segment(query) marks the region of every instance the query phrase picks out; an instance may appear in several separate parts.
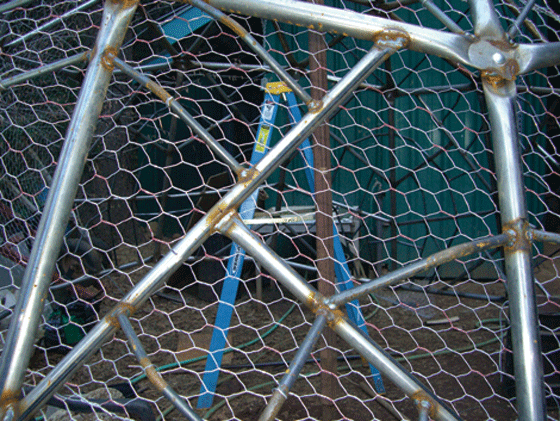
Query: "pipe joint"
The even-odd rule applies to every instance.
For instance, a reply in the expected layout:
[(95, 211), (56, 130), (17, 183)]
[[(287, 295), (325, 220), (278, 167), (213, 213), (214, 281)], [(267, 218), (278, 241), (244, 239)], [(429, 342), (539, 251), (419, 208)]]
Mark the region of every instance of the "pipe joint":
[(503, 232), (508, 234), (510, 237), (510, 242), (504, 246), (504, 249), (509, 252), (524, 250), (526, 251), (530, 251), (532, 240), (531, 227), (526, 219), (519, 219), (503, 224)]
[(223, 213), (220, 218), (216, 223), (215, 228), (215, 232), (218, 232), (230, 237), (229, 231), (234, 229), (235, 225), (234, 221), (241, 222), (238, 212), (234, 209), (230, 209), (229, 211)]
[(344, 312), (339, 309), (333, 304), (329, 304), (327, 299), (323, 295), (318, 292), (313, 292), (308, 298), (307, 304), (314, 314), (318, 316), (323, 316), (327, 319), (327, 323), (329, 327), (334, 328), (340, 321), (347, 320)]
[(318, 113), (323, 108), (323, 104), (322, 100), (318, 99), (320, 100), (312, 100), (308, 103), (306, 104), (308, 108), (308, 111), (312, 113)]
[(13, 421), (16, 417), (16, 412), (11, 404), (6, 410), (3, 417), (3, 421)]
[(436, 419), (438, 414), (438, 409), (439, 405), (423, 390), (419, 390), (419, 391), (412, 395), (411, 396), (417, 406), (419, 413), (427, 413), (431, 419)]
[(107, 320), (110, 325), (117, 328), (120, 328), (119, 316), (123, 315), (128, 318), (136, 311), (135, 307), (129, 304), (124, 302), (119, 302), (111, 311), (106, 317)]
[(118, 55), (118, 51), (116, 47), (110, 46), (103, 51), (103, 53), (101, 59), (101, 66), (107, 70), (109, 71), (113, 71), (115, 66), (114, 60), (117, 56)]

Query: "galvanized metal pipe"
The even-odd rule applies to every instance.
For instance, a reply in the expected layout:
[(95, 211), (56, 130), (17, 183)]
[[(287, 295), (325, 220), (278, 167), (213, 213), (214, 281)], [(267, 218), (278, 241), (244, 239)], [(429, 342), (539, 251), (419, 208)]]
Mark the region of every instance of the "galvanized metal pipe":
[(313, 324), (299, 348), (288, 369), (282, 379), (278, 387), (274, 392), (265, 409), (259, 418), (259, 421), (271, 421), (275, 419), (281, 407), (287, 398), (292, 387), (297, 379), (311, 352), (314, 345), (320, 336), (327, 322), (326, 316), (319, 313)]
[(202, 419), (187, 403), (179, 394), (168, 385), (163, 389), (162, 394), (188, 419), (188, 420), (195, 421), (202, 421)]
[(339, 306), (359, 297), (372, 292), (379, 288), (401, 282), (411, 277), (462, 257), (503, 246), (512, 241), (513, 237), (511, 233), (505, 233), (497, 235), (485, 237), (469, 242), (457, 245), (433, 254), (428, 257), (406, 265), (394, 271), (380, 277), (370, 282), (339, 293), (327, 300), (329, 304)]
[(0, 80), (0, 91), (4, 90), (10, 87), (28, 80), (50, 73), (68, 66), (88, 61), (89, 59), (90, 52), (86, 51), (72, 56), (37, 68), (2, 80)]
[(0, 6), (0, 13), (6, 12), (11, 10), (15, 8), (23, 6), (33, 1), (34, 0), (13, 0)]
[(497, 40), (505, 40), (505, 35), (500, 23), (499, 18), (495, 10), (492, 0), (469, 0), (470, 12), (471, 13), (474, 26), (474, 32), (477, 37), (481, 38)]
[(532, 229), (529, 232), (531, 233), (533, 240), (549, 243), (551, 243), (560, 244), (560, 234), (540, 230)]
[(516, 235), (512, 245), (504, 248), (505, 266), (509, 296), (510, 320), (512, 338), (518, 414), (519, 419), (537, 421), (546, 419), (546, 409), (543, 376), (543, 371), (535, 292), (533, 278), (530, 232), (527, 217), (527, 211), (522, 174), (523, 170), (519, 146), (519, 137), (518, 133), (516, 91), (514, 82), (502, 81), (495, 83), (483, 79), (483, 85), (491, 126), (502, 226), (504, 231), (514, 231)]
[(464, 35), (466, 34), (464, 30), (454, 21), (448, 16), (438, 7), (434, 4), (432, 0), (421, 0), (422, 5), (435, 17), (448, 28), (448, 29), (457, 34)]
[[(323, 98), (320, 105), (303, 116), (302, 120), (292, 128), (280, 142), (273, 149), (269, 151), (255, 167), (256, 177), (247, 185), (259, 185), (266, 180), (279, 165), (279, 160), (286, 160), (285, 156), (290, 156), (305, 139), (310, 136), (317, 126), (332, 115), (339, 105), (343, 104), (358, 86), (391, 55), (395, 52), (395, 48), (381, 48), (373, 47)], [(245, 193), (243, 199), (247, 198), (251, 193)]]
[[(464, 83), (456, 85), (448, 85), (434, 86), (419, 88), (399, 88), (393, 93), (398, 96), (409, 95), (432, 95), (439, 92), (450, 92), (463, 91), (474, 86), (472, 83)], [(195, 70), (233, 69), (244, 70), (248, 72), (267, 72), (274, 73), (270, 67), (262, 64), (224, 63), (201, 61), (192, 64), (198, 66)], [(547, 87), (517, 85), (517, 92), (533, 92), (539, 95), (544, 95), (553, 94), (560, 95), (560, 89)], [(137, 70), (147, 73), (153, 72), (159, 70), (172, 68), (172, 60), (168, 58), (168, 63), (161, 63), (137, 67)], [(374, 85), (364, 82), (359, 87), (383, 94), (383, 85)], [(556, 52), (560, 47), (560, 43), (551, 43), (543, 45), (548, 52)], [(338, 82), (341, 78), (337, 76), (327, 75), (327, 79), (331, 82)], [(532, 47), (530, 45), (519, 45), (520, 49)], [(554, 59), (550, 61), (554, 64)]]
[(0, 389), (2, 393), (2, 409), (17, 401), (29, 361), (40, 320), (45, 296), (54, 272), (54, 266), (59, 254), (68, 221), (93, 134), (112, 73), (112, 67), (106, 56), (108, 49), (119, 49), (137, 4), (132, 1), (124, 2), (108, 1), (105, 5), (101, 26), (96, 45), (68, 130), (55, 175), (50, 189), (22, 283), (19, 298), (14, 311), (5, 345), (2, 354), (0, 369)]
[(117, 317), (122, 313), (133, 314), (135, 310), (161, 287), (164, 282), (176, 271), (189, 256), (193, 254), (212, 233), (214, 229), (211, 217), (207, 216), (194, 226), (180, 242), (156, 264), (152, 270), (122, 299), (120, 303), (91, 330), (30, 393), (23, 398), (20, 404), (23, 420), (30, 418), (35, 410), (41, 407), (56, 391), (64, 382), (71, 375), (106, 341), (113, 335), (118, 325)]
[(418, 403), (419, 413), (418, 421), (429, 421), (429, 417), (431, 406), (430, 402), (426, 401), (427, 400), (422, 400), (422, 401)]
[[(542, 42), (547, 42), (547, 37), (543, 35), (533, 22), (529, 20), (524, 20), (522, 23), (524, 24), (534, 38)], [(517, 5), (517, 3), (512, 0), (505, 0), (505, 4), (509, 9), (513, 11), (514, 14), (518, 16), (520, 15), (520, 11)]]
[(464, 36), (370, 15), (358, 13), (354, 11), (293, 0), (238, 0), (234, 2), (230, 0), (207, 0), (208, 4), (225, 11), (259, 17), (271, 20), (276, 20), (321, 31), (334, 33), (370, 41), (383, 37), (398, 34), (404, 35), (410, 40), (406, 47), (412, 50), (434, 55), (464, 64), (469, 64), (468, 49), (471, 42)]
[[(521, 44), (517, 46), (519, 61), (518, 59), (519, 70), (518, 74), (526, 73), (544, 67), (555, 66), (560, 64), (560, 42), (550, 42), (552, 43)], [(528, 89), (534, 92), (538, 92), (538, 88), (529, 88)], [(553, 92), (558, 92), (558, 89), (553, 89)]]
[(43, 407), (56, 391), (63, 386), (65, 381), (117, 331), (117, 323), (116, 318), (108, 318), (106, 317), (94, 326), (94, 327), (74, 348), (63, 360), (65, 364), (57, 364), (48, 375), (51, 380), (50, 384), (43, 381), (23, 398), (18, 405), (18, 409), (20, 413), (18, 420), (23, 421), (31, 419), (36, 411)]
[(248, 46), (268, 65), (277, 76), (289, 86), (292, 90), (306, 105), (310, 106), (312, 102), (312, 98), (292, 77), (261, 45), (249, 32), (234, 20), (217, 9), (201, 0), (187, 0), (193, 5), (227, 26), (243, 39)]
[(114, 63), (121, 71), (132, 78), (142, 86), (148, 89), (157, 96), (191, 128), (219, 158), (223, 162), (230, 167), (235, 174), (239, 174), (244, 169), (228, 151), (205, 129), (195, 119), (185, 108), (180, 105), (178, 101), (169, 94), (162, 86), (155, 82), (145, 75), (137, 71), (133, 68), (117, 57), (113, 56)]
[(509, 39), (512, 40), (515, 38), (521, 26), (529, 13), (535, 4), (536, 0), (529, 0), (526, 4), (521, 12), (516, 19), (507, 32)]
[(389, 379), (403, 391), (408, 396), (416, 401), (429, 401), (431, 405), (430, 414), (432, 419), (440, 421), (457, 421), (461, 419), (458, 414), (449, 409), (421, 383), (415, 378), (403, 367), (368, 337), (363, 334), (358, 328), (345, 319), (340, 318), (332, 322), (332, 327), (339, 335), (343, 339), (370, 363), (376, 367), (383, 375)]
[(6, 47), (10, 47), (18, 44), (25, 41), (35, 35), (50, 28), (67, 17), (71, 16), (80, 11), (88, 8), (98, 2), (100, 0), (90, 0), (86, 2), (67, 12), (56, 18), (49, 21), (35, 29), (16, 39), (6, 44)]
[(118, 317), (118, 321), (121, 327), (132, 347), (134, 353), (140, 364), (143, 368), (147, 377), (158, 390), (190, 421), (202, 421), (198, 415), (185, 401), (180, 395), (178, 395), (164, 379), (150, 360), (134, 330), (129, 320), (127, 315), (121, 313)]
[(296, 149), (309, 135), (318, 124), (333, 115), (356, 87), (375, 70), (386, 57), (395, 51), (390, 48), (379, 50), (374, 48), (322, 99), (322, 109), (306, 114), (302, 119), (255, 167), (246, 174), (247, 179), (239, 183), (202, 218), (171, 251), (164, 256), (154, 267), (121, 301), (107, 316), (90, 331), (30, 393), (23, 398), (20, 404), (21, 412), (25, 414), (24, 419), (30, 418), (33, 412), (47, 401), (73, 372), (115, 332), (116, 317), (124, 311), (133, 312), (161, 287), (164, 282), (190, 257), (215, 230), (217, 225), (242, 203), (276, 169), (291, 156)]
[(313, 311), (319, 314), (326, 314), (329, 326), (369, 362), (413, 399), (418, 400), (428, 400), (433, 406), (432, 416), (437, 420), (459, 420), (460, 418), (441, 403), (438, 398), (417, 380), (404, 368), (355, 326), (347, 320), (343, 313), (333, 305), (329, 304), (328, 300), (312, 287), (306, 283), (303, 279), (263, 242), (258, 239), (236, 215), (232, 215), (229, 219), (225, 220), (220, 228), (221, 232), (229, 237), (255, 258), (268, 272), (301, 301)]

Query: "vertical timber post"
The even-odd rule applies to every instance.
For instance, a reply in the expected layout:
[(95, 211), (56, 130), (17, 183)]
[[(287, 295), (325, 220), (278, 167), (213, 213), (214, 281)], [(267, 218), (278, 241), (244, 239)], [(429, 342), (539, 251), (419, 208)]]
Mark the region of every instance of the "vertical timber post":
[[(332, 205), (331, 178), (331, 167), (330, 132), (328, 126), (325, 122), (314, 131), (313, 151), (315, 166), (316, 236), (317, 264), (319, 284), (318, 286), (319, 292), (325, 296), (332, 296), (335, 292), (335, 274), (334, 259)], [(329, 327), (322, 332), (327, 346), (320, 353), (322, 371), (321, 375), (322, 393), (328, 400), (322, 405), (323, 409), (322, 420), (330, 420), (336, 418), (335, 409), (330, 400), (336, 397), (338, 387), (336, 373), (337, 360), (335, 351), (337, 335)], [(322, 97), (328, 90), (328, 85), (326, 68), (327, 60), (327, 46), (323, 34), (310, 29), (308, 33), (309, 51), (310, 56), (309, 67), (309, 75), (311, 83), (311, 97), (316, 102), (320, 101)], [(324, 0), (315, 0), (314, 4), (324, 4)]]

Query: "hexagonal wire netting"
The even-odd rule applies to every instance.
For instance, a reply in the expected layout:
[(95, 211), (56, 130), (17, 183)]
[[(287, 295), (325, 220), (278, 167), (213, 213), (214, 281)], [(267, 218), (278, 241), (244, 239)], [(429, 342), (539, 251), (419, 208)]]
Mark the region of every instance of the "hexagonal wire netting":
[[(185, 4), (163, 1), (121, 2), (99, 2), (17, 0), (0, 6), (1, 56), (0, 173), (0, 309), (3, 353), (2, 408), (20, 417), (132, 419), (257, 419), (416, 419), (508, 420), (532, 412), (558, 420), (560, 393), (560, 299), (558, 237), (560, 210), (558, 190), (559, 82), (557, 44), (560, 18), (549, 1), (500, 1), (491, 9), (486, 2), (327, 0), (338, 11), (300, 2), (207, 2), (218, 7), (234, 7), (226, 16), (198, 0)], [(511, 255), (532, 256), (534, 279), (523, 277), (531, 320), (519, 308), (515, 269), (511, 270)], [(543, 410), (515, 397), (532, 379), (514, 370), (514, 354), (517, 366), (544, 376)], [(495, 127), (505, 120), (521, 155), (522, 183), (499, 152), (515, 156), (498, 138), (508, 138), (508, 130)], [(519, 319), (541, 341), (543, 364), (518, 357), (528, 352)], [(45, 305), (30, 307), (32, 280), (45, 277)], [(332, 301), (322, 297), (360, 286), (362, 294)], [(32, 307), (37, 321), (29, 326), (16, 317)], [(519, 196), (498, 197), (512, 185), (525, 187)], [(28, 328), (28, 352), (18, 353), (19, 339)], [(500, 98), (511, 98), (511, 113), (500, 114)], [(119, 35), (106, 35), (115, 27), (125, 36), (119, 53)], [(251, 236), (232, 210), (241, 205), (239, 216), (252, 231)], [(521, 214), (503, 210), (520, 202)], [(296, 137), (290, 147), (270, 149)], [(76, 106), (82, 85), (85, 105)], [(546, 237), (551, 243), (531, 242)]]

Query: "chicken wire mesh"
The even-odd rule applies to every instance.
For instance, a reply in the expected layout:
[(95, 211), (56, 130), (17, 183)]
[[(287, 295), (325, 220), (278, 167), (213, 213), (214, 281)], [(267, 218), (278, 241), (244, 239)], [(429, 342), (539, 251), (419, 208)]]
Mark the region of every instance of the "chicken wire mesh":
[[(132, 68), (163, 87), (233, 158), (246, 166), (289, 132), (303, 104), (271, 68), (238, 34), (249, 34), (308, 92), (330, 89), (366, 56), (373, 43), (344, 34), (316, 34), (315, 28), (238, 14), (230, 15), (244, 30), (233, 31), (227, 21), (185, 4), (142, 1), (133, 17), (119, 56), (124, 64), (107, 64), (114, 71), (86, 159), (69, 220), (59, 222), (63, 238), (25, 379), (23, 391), (28, 395), (101, 318), (105, 317), (150, 271), (236, 183), (239, 174), (184, 121), (183, 115), (147, 90)], [(392, 53), (351, 95), (312, 140), (313, 154), (290, 151), (290, 159), (268, 176), (246, 221), (257, 235), (307, 282), (324, 292), (328, 283), (366, 284), (448, 248), (502, 231), (490, 117), (481, 85), (493, 76), (448, 59), (404, 49)], [(262, 413), (314, 322), (317, 311), (307, 307), (250, 253), (243, 261), (227, 236), (212, 234), (129, 319), (155, 370), (204, 419), (253, 419)], [(1, 118), (1, 227), (0, 262), (2, 343), (4, 347), (21, 283), (60, 154), (102, 20), (101, 2), (45, 1), (2, 7)], [(501, 247), (451, 259), (446, 264), (404, 277), (397, 285), (385, 285), (359, 297), (358, 323), (363, 316), (366, 334), (460, 418), (505, 420), (517, 418), (510, 324), (510, 300)], [(279, 419), (412, 419), (429, 415), (383, 374), (380, 385), (373, 368), (349, 345), (326, 329), (318, 339), (278, 415)], [(134, 357), (138, 342), (118, 329), (40, 409), (42, 418), (175, 419), (182, 415), (159, 391), (157, 376)], [(517, 119), (529, 224), (536, 229), (558, 232), (558, 67), (544, 67), (515, 77)], [(558, 315), (558, 245), (533, 243), (532, 250), (548, 418), (558, 420)], [(338, 9), (434, 29), (473, 33), (471, 5), (461, 2), (368, 2), (332, 2)], [(558, 41), (559, 18), (551, 2), (536, 2), (522, 25), (517, 20), (526, 3), (507, 1), (494, 5), (504, 28), (520, 27), (512, 39), (527, 44)], [(35, 76), (31, 70), (62, 60), (65, 66)], [(211, 338), (220, 336), (215, 326), (228, 329), (225, 344), (216, 348)], [(323, 162), (311, 173), (309, 167), (323, 156)], [(321, 87), (312, 74), (324, 72)], [(440, 10), (457, 26), (437, 17)], [(321, 136), (328, 148), (317, 146)], [(215, 351), (207, 363), (207, 349)]]

